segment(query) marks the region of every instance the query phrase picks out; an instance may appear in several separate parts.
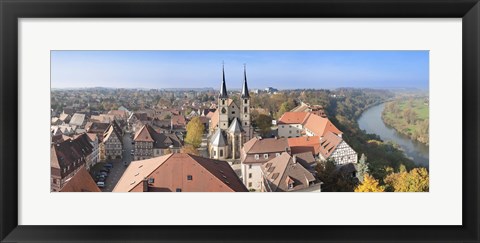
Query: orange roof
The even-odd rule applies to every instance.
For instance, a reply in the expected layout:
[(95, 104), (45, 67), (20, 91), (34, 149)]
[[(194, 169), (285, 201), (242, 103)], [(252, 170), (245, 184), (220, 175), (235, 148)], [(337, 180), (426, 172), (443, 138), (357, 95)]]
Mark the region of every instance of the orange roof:
[(143, 191), (143, 179), (153, 178), (153, 182), (148, 187), (148, 191), (165, 192), (175, 191), (180, 188), (183, 192), (247, 192), (246, 188), (227, 162), (192, 155), (184, 153), (175, 153), (163, 156), (145, 160), (135, 161), (130, 164), (113, 190), (115, 192)]
[(340, 137), (336, 135), (331, 132), (327, 132), (324, 137), (320, 140), (320, 153), (321, 153), (323, 157), (327, 159), (335, 150), (338, 145), (343, 141)]
[(146, 124), (137, 132), (134, 138), (134, 141), (137, 142), (154, 142), (149, 130), (149, 126), (150, 125)]
[(301, 124), (309, 117), (310, 113), (306, 112), (286, 112), (280, 117), (279, 122), (279, 124)]
[(331, 132), (338, 135), (343, 133), (331, 123), (328, 118), (325, 118), (314, 114), (310, 114), (304, 123), (303, 122), (304, 127), (313, 132), (316, 136), (321, 136), (319, 137), (325, 136), (326, 132)]
[(291, 153), (294, 154), (302, 153), (307, 152), (312, 152), (312, 154), (318, 154), (320, 150), (320, 137), (318, 136), (308, 136), (304, 137), (288, 138), (288, 143), (291, 149)]
[(81, 167), (79, 171), (68, 180), (64, 186), (60, 191), (63, 192), (100, 192), (100, 190), (96, 184), (93, 179), (87, 171), (84, 166)]

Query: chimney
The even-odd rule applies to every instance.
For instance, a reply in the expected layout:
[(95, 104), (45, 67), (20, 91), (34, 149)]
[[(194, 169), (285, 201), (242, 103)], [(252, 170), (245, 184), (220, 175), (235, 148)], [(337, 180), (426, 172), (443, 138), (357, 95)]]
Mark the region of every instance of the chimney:
[(147, 178), (146, 178), (142, 180), (143, 188), (143, 192), (148, 192), (148, 182)]

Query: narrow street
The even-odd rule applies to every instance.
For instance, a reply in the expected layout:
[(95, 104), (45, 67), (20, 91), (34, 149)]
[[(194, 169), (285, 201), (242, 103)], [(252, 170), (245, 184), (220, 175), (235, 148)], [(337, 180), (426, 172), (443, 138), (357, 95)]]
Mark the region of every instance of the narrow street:
[[(133, 160), (133, 156), (131, 155), (131, 151), (133, 148), (131, 135), (130, 133), (126, 133), (123, 137), (123, 150), (122, 159), (116, 159), (108, 162), (112, 163), (113, 167), (110, 171), (106, 180), (105, 186), (102, 190), (102, 191), (107, 192), (111, 192), (114, 188), (117, 183), (132, 160)], [(127, 165), (124, 165), (125, 160), (127, 163)]]

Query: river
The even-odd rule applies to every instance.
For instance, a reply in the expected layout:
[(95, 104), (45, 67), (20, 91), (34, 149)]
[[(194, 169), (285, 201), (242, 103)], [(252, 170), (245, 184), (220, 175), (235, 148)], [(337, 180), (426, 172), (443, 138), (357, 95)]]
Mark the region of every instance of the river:
[(368, 133), (378, 134), (382, 140), (387, 141), (391, 141), (399, 145), (404, 151), (407, 157), (411, 158), (414, 162), (418, 165), (424, 166), (428, 168), (429, 162), (429, 147), (426, 145), (417, 141), (412, 140), (408, 137), (404, 135), (399, 133), (393, 128), (385, 124), (382, 119), (381, 116), (384, 109), (385, 103), (374, 106), (368, 109), (362, 114), (358, 120), (358, 122), (360, 129), (364, 130)]

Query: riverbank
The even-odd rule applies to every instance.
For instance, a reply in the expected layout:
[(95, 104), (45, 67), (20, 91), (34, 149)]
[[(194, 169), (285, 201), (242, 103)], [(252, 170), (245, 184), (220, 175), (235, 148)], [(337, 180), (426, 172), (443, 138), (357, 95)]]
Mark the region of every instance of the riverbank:
[(399, 133), (405, 135), (411, 139), (427, 145), (429, 144), (429, 111), (428, 102), (423, 98), (407, 99), (391, 101), (386, 103), (381, 116), (383, 122), (387, 125), (394, 129)]
[[(394, 128), (387, 126), (384, 122), (381, 117), (385, 106), (385, 102), (376, 106), (371, 107), (364, 112), (357, 121), (359, 126), (361, 130), (363, 130), (368, 134), (373, 134), (377, 135), (384, 141), (389, 141), (394, 143), (398, 145), (406, 156), (411, 159), (417, 165), (423, 166), (428, 168), (429, 162), (429, 147), (424, 144), (411, 139), (403, 134), (397, 132)], [(373, 154), (371, 157), (374, 158)]]

